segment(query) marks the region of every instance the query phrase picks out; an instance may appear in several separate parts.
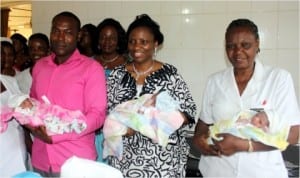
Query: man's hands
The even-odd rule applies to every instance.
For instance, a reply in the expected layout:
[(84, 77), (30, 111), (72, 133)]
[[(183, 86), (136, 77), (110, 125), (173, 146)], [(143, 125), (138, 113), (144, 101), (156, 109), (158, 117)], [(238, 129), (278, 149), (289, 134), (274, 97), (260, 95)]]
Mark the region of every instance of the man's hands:
[(23, 125), (28, 129), (29, 129), (32, 134), (36, 137), (45, 142), (45, 143), (52, 144), (52, 140), (50, 136), (48, 136), (46, 130), (45, 126), (41, 126), (33, 127), (28, 124), (25, 124), (27, 125)]

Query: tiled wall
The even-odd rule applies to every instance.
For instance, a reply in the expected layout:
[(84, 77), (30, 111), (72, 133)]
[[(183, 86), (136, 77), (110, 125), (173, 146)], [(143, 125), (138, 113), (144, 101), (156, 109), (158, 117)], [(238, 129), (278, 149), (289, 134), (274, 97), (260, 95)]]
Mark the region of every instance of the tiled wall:
[(224, 50), (224, 35), (226, 27), (233, 19), (240, 18), (248, 18), (254, 21), (258, 26), (260, 33), (261, 43), (261, 52), (258, 56), (263, 63), (284, 68), (291, 73), (294, 80), (296, 93), (299, 101), (300, 95), (300, 81), (299, 70), (300, 66), (299, 51), (299, 1), (232, 1), (187, 1), (184, 0), (180, 1), (89, 1), (91, 2), (83, 1), (32, 1), (33, 28), (33, 32), (43, 32), (49, 35), (51, 18), (60, 11), (68, 10), (73, 12), (80, 17), (82, 24), (89, 23), (97, 24), (106, 17), (112, 17), (120, 21), (126, 30), (129, 24), (134, 20), (135, 16), (144, 13), (148, 14), (161, 25), (161, 29), (165, 36), (165, 41), (162, 50), (159, 51), (157, 59), (175, 65), (186, 80), (198, 105), (198, 109), (201, 104), (202, 93), (207, 77), (211, 74), (224, 68), (228, 65)]

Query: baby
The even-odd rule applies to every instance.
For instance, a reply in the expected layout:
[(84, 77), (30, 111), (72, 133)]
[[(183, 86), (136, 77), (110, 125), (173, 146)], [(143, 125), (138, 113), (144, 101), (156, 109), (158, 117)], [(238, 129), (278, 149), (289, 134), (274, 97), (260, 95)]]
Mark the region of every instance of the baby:
[(48, 135), (51, 135), (74, 132), (79, 133), (86, 129), (85, 117), (79, 110), (75, 111), (68, 110), (61, 107), (57, 105), (51, 105), (49, 101), (44, 95), (43, 99), (45, 103), (42, 103), (34, 99), (30, 98), (26, 95), (20, 94), (21, 95), (16, 95), (9, 100), (8, 105), (11, 109), (7, 112), (1, 113), (1, 120), (3, 117), (7, 119), (12, 117), (16, 119), (21, 125), (29, 124), (31, 126), (36, 126), (45, 125)]
[(263, 143), (267, 145), (273, 146), (282, 150), (283, 150), (287, 147), (288, 143), (286, 140), (288, 135), (289, 126), (283, 123), (278, 128), (273, 126), (278, 126), (277, 122), (280, 120), (274, 114), (268, 115), (264, 112), (258, 112), (249, 110), (245, 110), (238, 113), (235, 117), (231, 119), (227, 119), (219, 120), (213, 125), (209, 127), (210, 134), (210, 138), (208, 138), (208, 142), (212, 144), (211, 138), (218, 140), (222, 140), (222, 138), (216, 136), (220, 133), (228, 133), (241, 138), (246, 139), (252, 139)]
[(261, 129), (266, 132), (268, 132), (269, 125), (269, 121), (265, 113), (263, 112), (256, 112), (258, 113), (254, 113), (253, 116), (249, 115), (250, 114), (243, 113), (240, 115), (239, 116), (236, 122), (237, 126), (237, 127), (242, 126), (244, 126), (248, 124), (252, 124), (251, 125)]

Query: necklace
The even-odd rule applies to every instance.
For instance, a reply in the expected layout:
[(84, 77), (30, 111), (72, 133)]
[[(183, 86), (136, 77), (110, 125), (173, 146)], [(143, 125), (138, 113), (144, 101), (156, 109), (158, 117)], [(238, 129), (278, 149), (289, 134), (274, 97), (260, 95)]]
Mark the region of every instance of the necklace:
[(145, 71), (141, 72), (137, 71), (137, 68), (136, 70), (135, 66), (133, 62), (132, 65), (133, 69), (137, 76), (136, 75), (136, 80), (138, 80), (140, 76), (144, 75), (148, 73), (152, 70), (154, 65), (154, 61), (152, 59), (152, 65)]
[(100, 58), (103, 63), (104, 68), (107, 68), (107, 64), (115, 61), (119, 56), (119, 54), (118, 54), (113, 58), (108, 60), (104, 59), (102, 55), (100, 55)]

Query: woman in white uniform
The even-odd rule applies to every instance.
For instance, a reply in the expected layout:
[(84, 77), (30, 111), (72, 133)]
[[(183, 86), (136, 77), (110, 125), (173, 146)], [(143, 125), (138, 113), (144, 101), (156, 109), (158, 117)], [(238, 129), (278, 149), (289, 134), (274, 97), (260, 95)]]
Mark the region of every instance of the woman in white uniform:
[(288, 175), (280, 150), (256, 141), (241, 138), (228, 134), (223, 133), (218, 136), (224, 138), (219, 141), (215, 140), (211, 143), (206, 142), (209, 135), (209, 127), (221, 119), (233, 118), (240, 111), (258, 108), (261, 110), (255, 115), (262, 119), (275, 120), (278, 124), (274, 126), (279, 128), (281, 124), (286, 124), (290, 126), (289, 132), (286, 139), (291, 144), (297, 143), (299, 135), (300, 113), (291, 76), (287, 71), (281, 69), (268, 67), (261, 64), (255, 57), (259, 51), (259, 36), (257, 26), (251, 21), (247, 19), (238, 19), (231, 22), (227, 29), (225, 36), (226, 48), (227, 55), (232, 67), (212, 75), (209, 79), (204, 93), (200, 117), (195, 131), (194, 144), (198, 147), (202, 154), (199, 165), (199, 169), (204, 177), (288, 177)]
[[(0, 133), (0, 146), (1, 144), (0, 153), (0, 159), (1, 157), (0, 166), (0, 177), (10, 177), (18, 173), (26, 171), (26, 157), (27, 153), (24, 138), (24, 134), (23, 129), (14, 119), (8, 122), (8, 128), (2, 133)], [(12, 95), (20, 92), (18, 88), (15, 78), (0, 74), (1, 86), (1, 106), (6, 105), (9, 98)]]
[[(0, 159), (1, 157), (0, 166), (0, 177), (11, 177), (21, 172), (26, 171), (26, 157), (27, 153), (25, 144), (23, 128), (14, 120), (9, 121), (7, 129), (4, 132), (0, 133)], [(0, 80), (1, 88), (0, 101), (1, 107), (7, 105), (9, 99), (12, 95), (20, 93), (17, 83), (15, 78), (6, 75), (0, 74)], [(5, 61), (1, 59), (1, 72), (5, 65)]]

